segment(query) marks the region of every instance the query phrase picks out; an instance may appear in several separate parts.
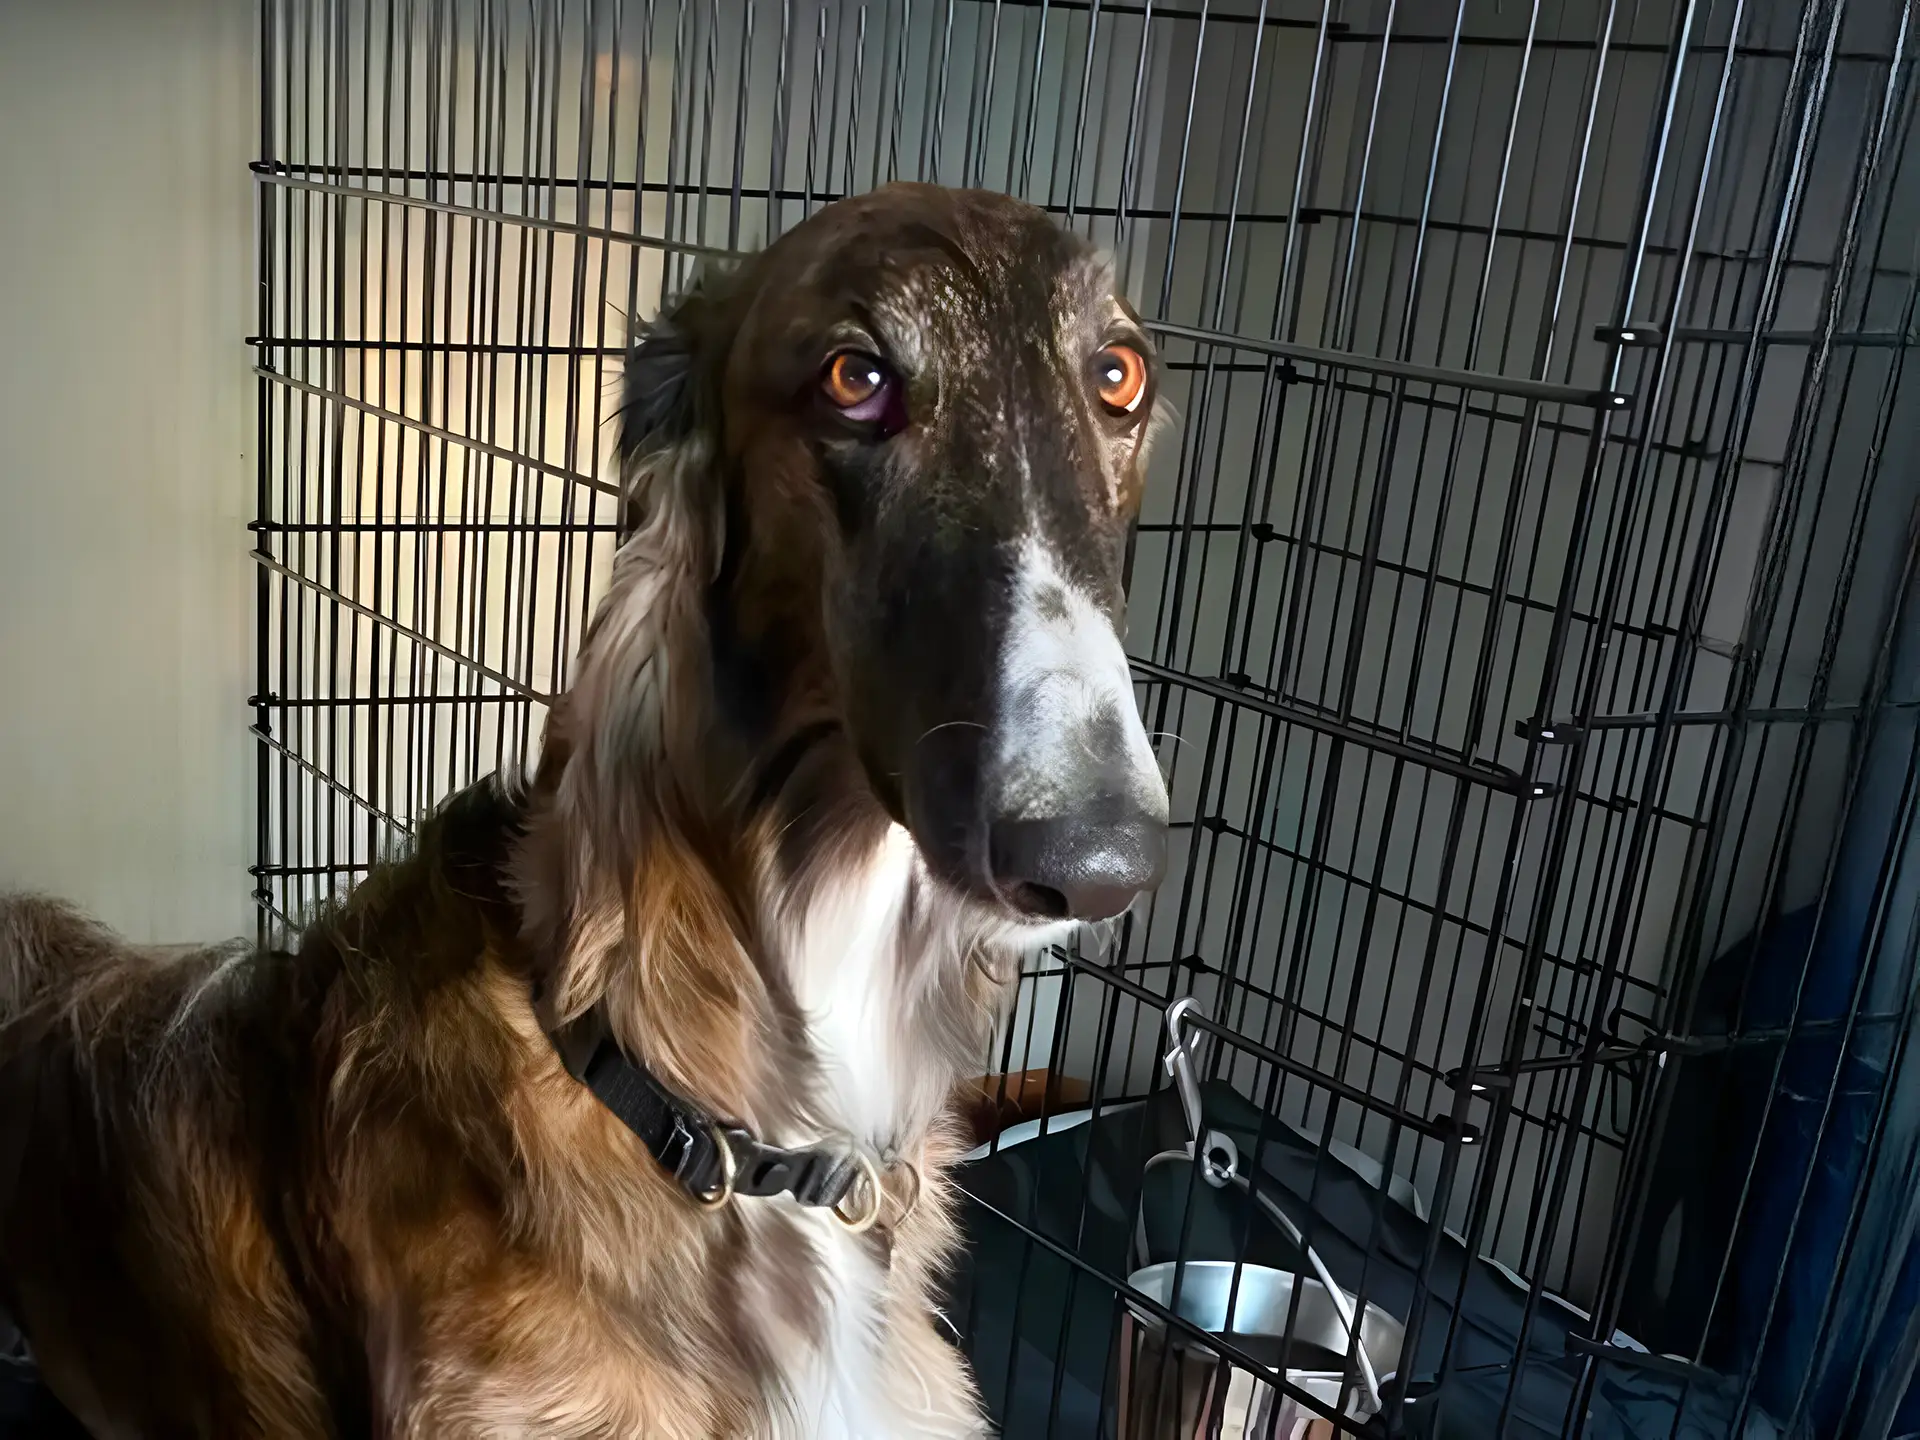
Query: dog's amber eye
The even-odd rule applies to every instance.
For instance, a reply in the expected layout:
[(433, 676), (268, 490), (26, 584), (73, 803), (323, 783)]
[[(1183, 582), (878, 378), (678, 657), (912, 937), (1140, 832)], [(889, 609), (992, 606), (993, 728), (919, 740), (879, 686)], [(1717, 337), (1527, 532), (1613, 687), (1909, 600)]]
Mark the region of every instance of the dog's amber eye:
[(1103, 349), (1093, 359), (1093, 376), (1098, 395), (1103, 405), (1117, 417), (1137, 413), (1147, 393), (1148, 365), (1140, 351), (1129, 345), (1117, 344)]
[(827, 400), (838, 408), (859, 418), (865, 410), (883, 399), (891, 377), (883, 363), (873, 356), (857, 351), (847, 350), (834, 355), (829, 361), (822, 377), (822, 388)]

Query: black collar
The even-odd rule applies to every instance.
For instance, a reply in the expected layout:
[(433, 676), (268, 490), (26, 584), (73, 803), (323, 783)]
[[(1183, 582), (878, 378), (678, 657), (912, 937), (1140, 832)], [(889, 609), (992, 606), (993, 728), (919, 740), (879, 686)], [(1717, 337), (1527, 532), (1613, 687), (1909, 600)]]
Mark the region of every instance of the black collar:
[[(881, 1203), (879, 1175), (873, 1163), (858, 1153), (815, 1147), (788, 1149), (765, 1144), (743, 1127), (719, 1121), (666, 1086), (645, 1067), (628, 1057), (614, 1040), (598, 1005), (549, 1037), (567, 1070), (642, 1141), (657, 1162), (697, 1201), (717, 1208), (734, 1195), (771, 1196), (789, 1192), (803, 1206), (831, 1208), (852, 1229), (865, 1230), (877, 1216)], [(857, 1209), (853, 1215), (840, 1210), (850, 1198)], [(860, 1194), (854, 1193), (863, 1175), (868, 1183)]]

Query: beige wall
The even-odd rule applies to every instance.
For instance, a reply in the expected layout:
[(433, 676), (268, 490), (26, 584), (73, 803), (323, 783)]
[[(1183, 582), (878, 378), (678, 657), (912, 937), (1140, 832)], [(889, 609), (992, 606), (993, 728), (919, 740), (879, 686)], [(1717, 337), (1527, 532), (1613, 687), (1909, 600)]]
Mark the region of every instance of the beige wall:
[(0, 0), (0, 719), (0, 888), (41, 887), (69, 896), (137, 939), (172, 941), (237, 933), (249, 925), (253, 755), (247, 736), (253, 592), (244, 525), (252, 513), (250, 333), (252, 200), (246, 168), (254, 138), (252, 8), (242, 0)]

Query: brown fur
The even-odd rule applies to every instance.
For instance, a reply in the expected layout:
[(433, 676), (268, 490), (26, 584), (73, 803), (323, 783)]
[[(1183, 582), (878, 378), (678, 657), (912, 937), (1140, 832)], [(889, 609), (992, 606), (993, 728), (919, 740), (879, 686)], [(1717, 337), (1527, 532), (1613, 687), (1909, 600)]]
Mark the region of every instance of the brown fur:
[[(97, 1435), (341, 1436), (359, 1433), (737, 1436), (765, 1431), (772, 1363), (746, 1310), (765, 1299), (800, 1333), (814, 1323), (801, 1253), (808, 1243), (784, 1214), (698, 1210), (658, 1169), (633, 1136), (562, 1069), (533, 1012), (508, 910), (482, 888), (494, 856), (464, 848), (506, 839), (512, 814), (491, 790), (467, 796), (425, 829), (416, 856), (365, 884), (292, 955), (231, 956), (159, 959), (126, 950), (68, 909), (19, 900), (4, 909), (11, 987), (36, 989), (6, 1031), (6, 1123), (26, 1127), (26, 1163), (0, 1229), (7, 1310), (21, 1317), (54, 1389)], [(925, 1300), (951, 1236), (939, 1171), (958, 1146), (943, 1125), (926, 1141), (927, 1190), (903, 1225), (897, 1186), (870, 1245), (890, 1247), (897, 1364), (965, 1393), (954, 1357), (926, 1325)], [(30, 1053), (40, 1081), (29, 1099), (11, 1082)]]
[[(820, 599), (844, 579), (843, 539), (800, 422), (785, 423), (738, 364), (699, 377), (698, 425), (629, 442), (637, 530), (624, 546), (526, 794), (491, 781), (462, 794), (421, 827), (413, 855), (377, 872), (286, 952), (144, 953), (49, 901), (0, 901), (0, 1158), (18, 1147), (18, 1180), (0, 1171), (0, 1304), (20, 1321), (53, 1388), (98, 1436), (813, 1436), (802, 1395), (820, 1336), (835, 1328), (834, 1276), (875, 1276), (874, 1410), (896, 1434), (977, 1434), (972, 1383), (930, 1323), (928, 1301), (954, 1238), (947, 1167), (963, 1145), (946, 1104), (987, 1026), (1016, 926), (1006, 914), (916, 867), (886, 938), (887, 1021), (901, 1064), (881, 1132), (846, 1137), (916, 1164), (892, 1169), (881, 1224), (859, 1238), (782, 1198), (700, 1209), (559, 1061), (545, 1031), (599, 1004), (623, 1046), (686, 1096), (779, 1144), (842, 1136), (796, 994), (812, 925), (898, 832), (899, 801), (863, 757), (847, 716), (845, 664)], [(797, 287), (813, 258), (889, 222), (989, 255), (1029, 253), (1045, 222), (1007, 201), (905, 187), (825, 211), (806, 244), (776, 246), (722, 291), (696, 293), (674, 316), (684, 334), (750, 336), (755, 355), (779, 346), (787, 312), (752, 302)], [(1088, 446), (1107, 479), (1080, 487), (1110, 537), (1138, 489), (1139, 439)], [(728, 708), (715, 667), (724, 650), (773, 698)], [(1060, 264), (1104, 305), (1110, 283), (1067, 246)]]

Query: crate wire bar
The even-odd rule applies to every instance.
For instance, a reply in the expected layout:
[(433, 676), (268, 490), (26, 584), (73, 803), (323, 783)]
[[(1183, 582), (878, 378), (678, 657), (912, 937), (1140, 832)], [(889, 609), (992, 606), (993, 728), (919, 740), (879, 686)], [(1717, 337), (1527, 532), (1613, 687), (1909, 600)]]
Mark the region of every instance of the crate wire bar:
[[(1437, 1433), (1595, 1435), (1920, 1434), (1910, 1243), (1920, 1122), (1902, 1098), (1916, 974), (1914, 594), (1920, 202), (1912, 5), (1905, 0), (1320, 0), (261, 0), (257, 333), (258, 835), (253, 881), (263, 934), (292, 926), (400, 846), (424, 809), (488, 771), (527, 766), (617, 542), (619, 479), (609, 449), (624, 337), (707, 265), (753, 250), (840, 196), (906, 178), (1016, 193), (1105, 248), (1163, 350), (1173, 408), (1129, 552), (1129, 654), (1175, 804), (1171, 878), (1122, 928), (1033, 956), (981, 1073), (1047, 1075), (1038, 1139), (1166, 1099), (1164, 1011), (1191, 995), (1207, 1082), (1258, 1110), (1249, 1158), (1304, 1143), (1313, 1181), (1372, 1167), (1371, 1233), (1411, 1193), (1426, 1225), (1403, 1306), (1412, 1375), (1377, 1420), (1335, 1419), (1342, 1434)], [(978, 1195), (969, 1214), (1020, 1239), (1015, 1316), (1053, 1283), (1157, 1309), (1073, 1244), (1093, 1216), (1091, 1183), (1065, 1232)], [(979, 1277), (958, 1323), (1006, 1435), (1078, 1434), (1063, 1349), (1035, 1391), (1020, 1347), (982, 1341)], [(1453, 1251), (1511, 1277), (1522, 1319), (1497, 1365), (1467, 1359), (1468, 1269)], [(1613, 1430), (1619, 1377), (1670, 1381), (1663, 1411)], [(1343, 1282), (1367, 1299), (1389, 1272), (1370, 1241)], [(1250, 1373), (1287, 1381), (1228, 1338), (1195, 1336)], [(1706, 1139), (1730, 1144), (1720, 1176), (1687, 1179)], [(978, 1164), (1018, 1153), (1010, 1131)]]

